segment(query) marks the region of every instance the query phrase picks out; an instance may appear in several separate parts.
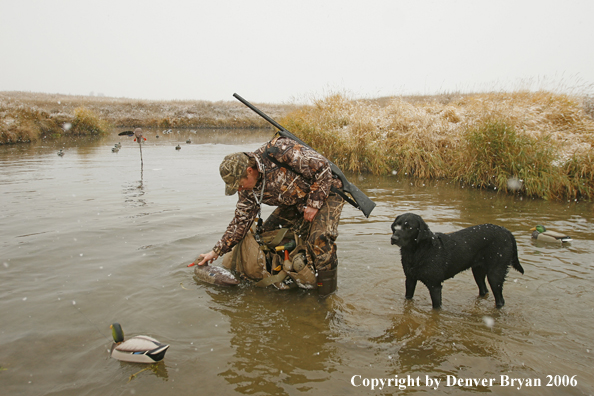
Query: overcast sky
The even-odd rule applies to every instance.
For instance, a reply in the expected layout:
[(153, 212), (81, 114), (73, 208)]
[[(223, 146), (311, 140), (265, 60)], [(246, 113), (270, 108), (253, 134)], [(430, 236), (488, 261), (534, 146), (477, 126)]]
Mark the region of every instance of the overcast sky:
[(87, 95), (92, 93), (106, 96), (161, 100), (233, 100), (234, 91), (251, 101), (281, 103), (323, 97), (332, 92), (344, 92), (353, 97), (374, 97), (405, 94), (435, 94), (454, 91), (468, 92), (510, 90), (521, 88), (590, 91), (594, 82), (594, 52), (592, 48), (594, 5), (593, 0), (376, 0), (355, 1), (347, 0), (188, 0), (100, 1), (78, 0), (0, 0), (0, 91), (23, 91)]

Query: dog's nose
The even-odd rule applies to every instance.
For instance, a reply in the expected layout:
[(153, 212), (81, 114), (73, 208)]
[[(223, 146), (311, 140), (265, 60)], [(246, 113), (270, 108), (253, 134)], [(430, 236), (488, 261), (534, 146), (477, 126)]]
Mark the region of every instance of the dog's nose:
[(399, 239), (399, 237), (398, 236), (394, 236), (394, 234), (391, 238), (391, 244), (393, 245), (397, 244), (397, 243)]

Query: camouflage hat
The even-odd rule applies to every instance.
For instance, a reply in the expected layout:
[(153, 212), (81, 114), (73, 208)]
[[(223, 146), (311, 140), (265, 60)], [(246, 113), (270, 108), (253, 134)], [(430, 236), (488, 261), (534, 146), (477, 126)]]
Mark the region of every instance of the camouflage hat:
[(241, 178), (245, 173), (248, 167), (249, 157), (244, 153), (240, 152), (227, 155), (222, 162), (220, 166), (220, 174), (226, 185), (225, 188), (225, 194), (229, 196), (234, 195), (238, 190)]

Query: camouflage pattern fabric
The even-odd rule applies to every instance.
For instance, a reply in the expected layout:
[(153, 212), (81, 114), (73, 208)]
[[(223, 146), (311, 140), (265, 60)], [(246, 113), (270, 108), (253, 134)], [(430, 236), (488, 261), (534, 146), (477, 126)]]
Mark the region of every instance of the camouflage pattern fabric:
[(240, 184), (240, 178), (246, 171), (248, 167), (249, 157), (244, 153), (234, 153), (226, 156), (220, 166), (220, 175), (226, 185), (225, 190), (225, 195), (231, 196), (237, 192)]
[(306, 240), (307, 244), (307, 250), (306, 254), (308, 263), (313, 263), (316, 270), (326, 270), (335, 268), (338, 265), (336, 239), (338, 236), (338, 226), (342, 210), (345, 203), (344, 199), (337, 194), (331, 193), (316, 215), (314, 219), (311, 223), (304, 220), (302, 215), (294, 206), (288, 207), (277, 207), (264, 223), (263, 227), (263, 231), (274, 230), (283, 227), (289, 228)]
[[(262, 203), (281, 208), (293, 207), (294, 215), (303, 219), (304, 206), (321, 209), (329, 196), (331, 185), (341, 189), (342, 185), (339, 179), (333, 177), (329, 163), (325, 158), (316, 152), (299, 144), (290, 138), (279, 137), (264, 145), (252, 153), (244, 153), (255, 159), (261, 177), (252, 191), (243, 190), (239, 192), (235, 215), (223, 236), (216, 244), (212, 251), (220, 255), (227, 253), (240, 241), (244, 238), (257, 215), (260, 207), (256, 197), (260, 196), (264, 184)], [(283, 167), (276, 166), (264, 153), (267, 147), (274, 149), (272, 154), (278, 162), (289, 165), (295, 172)], [(316, 218), (322, 217), (319, 212)]]

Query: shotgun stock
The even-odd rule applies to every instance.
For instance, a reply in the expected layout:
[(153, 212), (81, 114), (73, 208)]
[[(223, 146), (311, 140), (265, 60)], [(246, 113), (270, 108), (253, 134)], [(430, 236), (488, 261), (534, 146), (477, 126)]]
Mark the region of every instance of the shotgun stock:
[[(351, 195), (352, 199), (347, 199), (353, 206), (362, 211), (365, 216), (368, 217), (376, 205), (372, 200), (368, 197), (353, 184), (349, 182), (343, 172), (332, 162), (328, 160), (333, 174), (340, 179), (343, 185), (342, 191)], [(233, 96), (271, 124), (276, 128), (281, 136), (287, 137), (312, 150), (315, 150), (283, 127), (274, 120), (236, 93), (234, 93)]]

